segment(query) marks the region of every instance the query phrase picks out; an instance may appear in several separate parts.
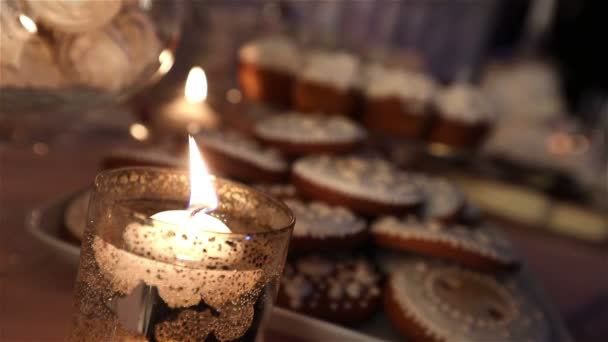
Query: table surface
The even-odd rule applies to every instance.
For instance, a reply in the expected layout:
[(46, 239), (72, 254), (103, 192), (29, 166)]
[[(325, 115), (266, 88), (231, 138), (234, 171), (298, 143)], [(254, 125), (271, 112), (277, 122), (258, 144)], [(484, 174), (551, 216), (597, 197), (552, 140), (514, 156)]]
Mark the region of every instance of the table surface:
[[(72, 292), (76, 270), (27, 234), (24, 224), (26, 213), (37, 205), (80, 189), (90, 183), (97, 170), (100, 157), (121, 142), (96, 135), (55, 141), (51, 146), (25, 144), (21, 146), (0, 145), (0, 341), (64, 341), (69, 324), (72, 310)], [(608, 252), (567, 240), (552, 240), (548, 242), (546, 237), (526, 232), (520, 229), (507, 229), (508, 233), (527, 260), (530, 269), (560, 313), (565, 314), (571, 313), (603, 294), (608, 293)], [(286, 340), (282, 337), (273, 336), (269, 340)]]

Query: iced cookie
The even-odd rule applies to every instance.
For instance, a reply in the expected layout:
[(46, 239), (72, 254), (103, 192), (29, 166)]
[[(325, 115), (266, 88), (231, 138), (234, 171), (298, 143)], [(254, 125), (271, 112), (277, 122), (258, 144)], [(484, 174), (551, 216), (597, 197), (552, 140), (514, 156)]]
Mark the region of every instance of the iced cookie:
[(278, 149), (288, 155), (300, 155), (318, 153), (327, 153), (334, 154), (350, 152), (356, 148), (364, 139), (366, 135), (365, 131), (354, 122), (342, 116), (327, 116), (304, 114), (296, 112), (291, 112), (284, 115), (279, 115), (263, 120), (256, 125), (255, 132), (258, 139)]
[(403, 220), (399, 220), (393, 217), (386, 217), (378, 220), (372, 224), (371, 229), (372, 236), (377, 244), (387, 248), (408, 252), (418, 253), (450, 260), (476, 269), (490, 271), (513, 268), (518, 265), (519, 259), (508, 241), (493, 228), (485, 226), (474, 228), (459, 226), (447, 226), (438, 222), (427, 221), (423, 222), (414, 217), (409, 217)]
[(318, 255), (309, 255), (291, 261), (286, 264), (277, 301), (278, 305), (298, 312), (325, 320), (345, 324), (354, 324), (370, 317), (376, 312), (381, 300), (381, 292), (379, 286), (380, 277), (371, 263), (360, 257), (322, 257)]
[(292, 211), (296, 217), (296, 223), (293, 232), (290, 248), (293, 251), (325, 251), (351, 249), (360, 245), (367, 240), (366, 222), (362, 219), (358, 217), (346, 208), (330, 206), (321, 202), (304, 203), (298, 200), (292, 199), (288, 199), (284, 201)]
[(372, 216), (385, 214), (399, 215), (418, 212), (423, 203), (423, 194), (414, 181), (414, 175), (398, 170), (391, 164), (383, 160), (350, 156), (346, 157), (331, 157), (323, 155), (306, 157), (299, 160), (293, 165), (292, 176), (294, 185), (303, 196), (336, 205), (341, 205), (359, 213)]
[(421, 341), (469, 341), (473, 342), (500, 341), (550, 341), (549, 330), (544, 314), (532, 301), (528, 293), (511, 278), (499, 283), (495, 277), (443, 264), (416, 259), (405, 262), (395, 271), (390, 274), (384, 293), (384, 307), (388, 317), (395, 326), (408, 340)]
[(459, 221), (463, 214), (465, 207), (465, 197), (458, 187), (446, 179), (427, 176), (423, 175), (419, 175), (416, 180), (417, 183), (421, 188), (425, 195), (425, 204), (423, 212), (423, 217), (432, 220), (438, 220), (445, 223), (451, 223)]
[(197, 141), (208, 164), (210, 169), (214, 172), (222, 175), (248, 181), (270, 183), (280, 182), (287, 178), (289, 170), (289, 165), (283, 158), (278, 151), (261, 146), (256, 141), (235, 132), (205, 131), (197, 136)]
[(258, 184), (254, 184), (253, 187), (261, 191), (266, 193), (271, 196), (283, 200), (290, 199), (294, 199), (298, 197), (297, 191), (295, 187), (291, 184), (278, 184), (280, 183), (272, 184), (273, 183), (267, 184), (262, 183)]

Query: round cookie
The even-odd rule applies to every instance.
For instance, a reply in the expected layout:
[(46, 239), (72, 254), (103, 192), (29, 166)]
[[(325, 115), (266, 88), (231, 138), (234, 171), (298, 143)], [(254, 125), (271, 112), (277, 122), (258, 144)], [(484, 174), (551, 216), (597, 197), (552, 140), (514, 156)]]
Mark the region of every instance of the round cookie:
[(381, 291), (379, 285), (380, 277), (372, 264), (362, 257), (322, 257), (318, 255), (307, 255), (288, 262), (285, 268), (277, 301), (277, 305), (308, 315), (322, 319), (343, 324), (353, 324), (369, 318), (376, 312), (381, 302)]
[(427, 175), (419, 175), (416, 180), (424, 193), (426, 198), (423, 215), (427, 219), (438, 220), (445, 223), (453, 223), (458, 221), (462, 218), (465, 207), (465, 197), (461, 190), (455, 185), (446, 179), (426, 176)]
[(288, 199), (284, 201), (296, 216), (296, 220), (290, 245), (290, 250), (299, 252), (306, 251), (329, 251), (351, 249), (363, 244), (367, 239), (366, 222), (348, 210), (342, 207), (333, 207), (321, 202), (312, 202), (307, 204), (295, 199)]
[(328, 116), (304, 114), (296, 112), (291, 112), (284, 115), (274, 116), (257, 123), (255, 130), (256, 135), (261, 141), (275, 147), (287, 155), (298, 155), (318, 153), (327, 153), (334, 154), (350, 152), (360, 145), (366, 136), (365, 131), (354, 122), (343, 116)]
[(89, 202), (91, 194), (91, 190), (86, 190), (78, 195), (69, 202), (65, 210), (64, 217), (64, 224), (70, 234), (72, 235), (80, 241), (82, 240), (87, 220), (87, 214)]
[(499, 282), (492, 276), (438, 263), (421, 260), (408, 260), (389, 276), (384, 293), (384, 307), (388, 317), (401, 333), (412, 340), (431, 341), (549, 341), (549, 329), (543, 313), (536, 307), (522, 287), (518, 286), (514, 278)]
[(287, 177), (289, 170), (289, 165), (276, 150), (262, 147), (254, 140), (246, 137), (235, 132), (228, 131), (224, 132), (218, 131), (205, 131), (197, 136), (197, 141), (200, 148), (210, 169), (218, 173), (226, 176), (248, 181), (271, 183), (281, 182)]
[(423, 195), (419, 187), (415, 184), (413, 175), (396, 169), (392, 164), (380, 159), (368, 159), (354, 156), (342, 157), (311, 156), (300, 159), (294, 164), (292, 171), (292, 180), (299, 193), (308, 198), (322, 200), (331, 204), (344, 206), (361, 214), (373, 216), (378, 215), (399, 215), (418, 212), (423, 203)]
[(254, 184), (253, 187), (261, 191), (266, 193), (271, 196), (283, 200), (290, 199), (294, 199), (298, 197), (296, 188), (291, 184), (266, 184), (260, 183), (262, 184)]
[(494, 229), (487, 227), (472, 228), (461, 226), (447, 226), (435, 221), (427, 221), (423, 222), (411, 216), (403, 220), (399, 220), (393, 217), (383, 217), (372, 224), (371, 229), (372, 236), (377, 244), (384, 247), (401, 251), (418, 253), (454, 261), (466, 266), (480, 270), (491, 271), (502, 269), (510, 269), (517, 266), (519, 262), (517, 255), (507, 240)]

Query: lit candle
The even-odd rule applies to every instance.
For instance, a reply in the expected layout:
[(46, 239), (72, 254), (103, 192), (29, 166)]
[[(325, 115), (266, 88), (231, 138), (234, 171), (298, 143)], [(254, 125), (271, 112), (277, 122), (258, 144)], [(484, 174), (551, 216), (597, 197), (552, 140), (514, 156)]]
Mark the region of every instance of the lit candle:
[[(154, 225), (144, 226), (137, 224), (130, 225), (125, 229), (124, 237), (128, 248), (141, 253), (143, 248), (154, 257), (161, 259), (175, 259), (187, 261), (200, 261), (205, 257), (222, 257), (221, 252), (211, 248), (204, 248), (205, 232), (230, 233), (231, 231), (222, 221), (208, 214), (217, 208), (218, 204), (217, 196), (211, 182), (211, 178), (195, 142), (193, 138), (189, 135), (190, 185), (190, 201), (187, 209), (163, 211), (152, 215), (151, 218), (157, 221)], [(144, 235), (148, 237), (141, 241)]]
[(198, 132), (202, 128), (208, 128), (217, 126), (217, 114), (206, 102), (208, 87), (207, 81), (205, 73), (201, 67), (196, 66), (190, 69), (186, 82), (184, 90), (184, 95), (159, 108), (158, 112), (154, 119), (160, 128), (183, 131), (187, 131), (193, 134)]
[[(189, 137), (190, 163), (190, 202), (187, 209), (162, 211), (151, 216), (152, 221), (145, 224), (135, 222), (128, 224), (122, 234), (125, 245), (125, 252), (99, 240), (94, 243), (96, 258), (102, 270), (112, 275), (116, 285), (123, 293), (131, 293), (141, 280), (147, 285), (157, 287), (161, 298), (171, 307), (184, 307), (195, 305), (202, 299), (209, 305), (218, 308), (231, 299), (237, 298), (243, 293), (253, 290), (262, 275), (261, 269), (233, 270), (217, 269), (229, 265), (236, 267), (242, 263), (248, 247), (243, 244), (241, 238), (232, 236), (230, 229), (219, 219), (208, 214), (218, 207), (218, 198), (201, 155), (193, 138)], [(177, 261), (189, 263), (196, 272), (182, 273), (180, 266), (171, 267)], [(251, 240), (249, 249), (256, 243)]]

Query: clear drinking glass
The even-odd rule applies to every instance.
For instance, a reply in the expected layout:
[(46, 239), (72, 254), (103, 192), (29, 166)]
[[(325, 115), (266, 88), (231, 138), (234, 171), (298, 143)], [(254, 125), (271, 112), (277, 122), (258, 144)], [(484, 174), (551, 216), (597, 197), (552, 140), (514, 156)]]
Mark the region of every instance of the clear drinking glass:
[(151, 219), (151, 215), (161, 211), (186, 208), (190, 189), (188, 173), (175, 170), (137, 167), (107, 171), (97, 176), (90, 204), (87, 225), (83, 241), (75, 295), (75, 314), (70, 341), (210, 341), (255, 340), (271, 310), (277, 291), (278, 282), (282, 272), (295, 217), (284, 204), (248, 187), (222, 179), (213, 180), (219, 203), (218, 208), (209, 214), (219, 219), (230, 228), (231, 233), (221, 233), (197, 229), (191, 230)]

